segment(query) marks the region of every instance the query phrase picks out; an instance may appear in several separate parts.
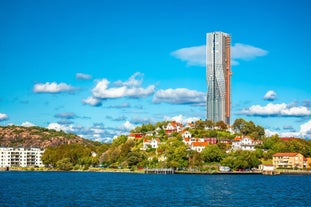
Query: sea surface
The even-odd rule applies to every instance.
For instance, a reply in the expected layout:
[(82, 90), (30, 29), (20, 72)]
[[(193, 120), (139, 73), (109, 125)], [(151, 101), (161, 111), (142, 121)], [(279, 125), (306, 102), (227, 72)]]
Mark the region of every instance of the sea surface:
[(217, 207), (226, 206), (238, 207), (243, 206), (248, 206), (279, 207), (283, 206), (298, 207), (304, 207), (311, 206), (311, 176), (285, 175), (269, 176), (257, 175), (162, 175), (119, 173), (83, 172), (0, 172), (0, 206), (213, 206)]

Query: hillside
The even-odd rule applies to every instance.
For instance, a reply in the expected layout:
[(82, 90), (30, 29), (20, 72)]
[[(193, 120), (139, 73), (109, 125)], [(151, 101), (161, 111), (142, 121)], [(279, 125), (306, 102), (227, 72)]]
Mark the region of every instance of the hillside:
[(74, 144), (72, 143), (82, 144), (88, 146), (93, 146), (97, 143), (80, 137), (74, 134), (68, 134), (61, 131), (51, 130), (45, 128), (37, 127), (33, 127), (11, 126), (0, 126), (0, 146), (10, 147), (13, 146), (21, 146), (28, 147), (33, 146), (37, 147), (44, 148), (51, 146), (58, 146), (62, 144)]

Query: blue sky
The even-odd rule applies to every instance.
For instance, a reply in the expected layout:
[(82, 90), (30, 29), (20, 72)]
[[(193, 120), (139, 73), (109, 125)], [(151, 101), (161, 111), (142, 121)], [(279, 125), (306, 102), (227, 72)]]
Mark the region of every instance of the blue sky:
[(307, 0), (289, 1), (273, 0), (251, 1), (242, 0), (232, 1), (168, 0), (146, 1), (132, 0), (76, 1), (33, 1), (0, 1), (0, 88), (0, 126), (10, 124), (27, 126), (34, 125), (72, 132), (89, 139), (108, 142), (116, 135), (126, 133), (135, 126), (145, 123), (174, 119), (184, 123), (195, 120), (206, 118), (205, 99), (207, 88), (205, 76), (205, 37), (207, 32), (222, 31), (230, 34), (232, 38), (232, 123), (237, 118), (251, 120), (265, 128), (268, 135), (278, 133), (282, 136), (293, 136), (311, 139), (311, 110), (310, 59), (311, 37), (310, 14), (311, 3)]

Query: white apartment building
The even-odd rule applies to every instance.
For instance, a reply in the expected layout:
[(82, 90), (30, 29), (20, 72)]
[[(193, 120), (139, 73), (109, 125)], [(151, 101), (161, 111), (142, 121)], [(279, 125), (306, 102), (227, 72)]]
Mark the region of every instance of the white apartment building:
[(44, 151), (43, 149), (32, 147), (28, 148), (20, 147), (0, 147), (0, 167), (27, 167), (31, 166), (35, 167), (40, 167), (44, 166), (43, 161), (42, 163), (41, 157)]

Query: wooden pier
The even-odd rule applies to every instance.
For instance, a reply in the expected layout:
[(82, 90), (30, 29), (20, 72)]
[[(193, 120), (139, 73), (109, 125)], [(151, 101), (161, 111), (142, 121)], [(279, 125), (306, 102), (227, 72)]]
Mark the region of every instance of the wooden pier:
[(176, 171), (172, 168), (164, 168), (148, 169), (149, 168), (145, 169), (145, 174), (174, 174), (175, 172)]

